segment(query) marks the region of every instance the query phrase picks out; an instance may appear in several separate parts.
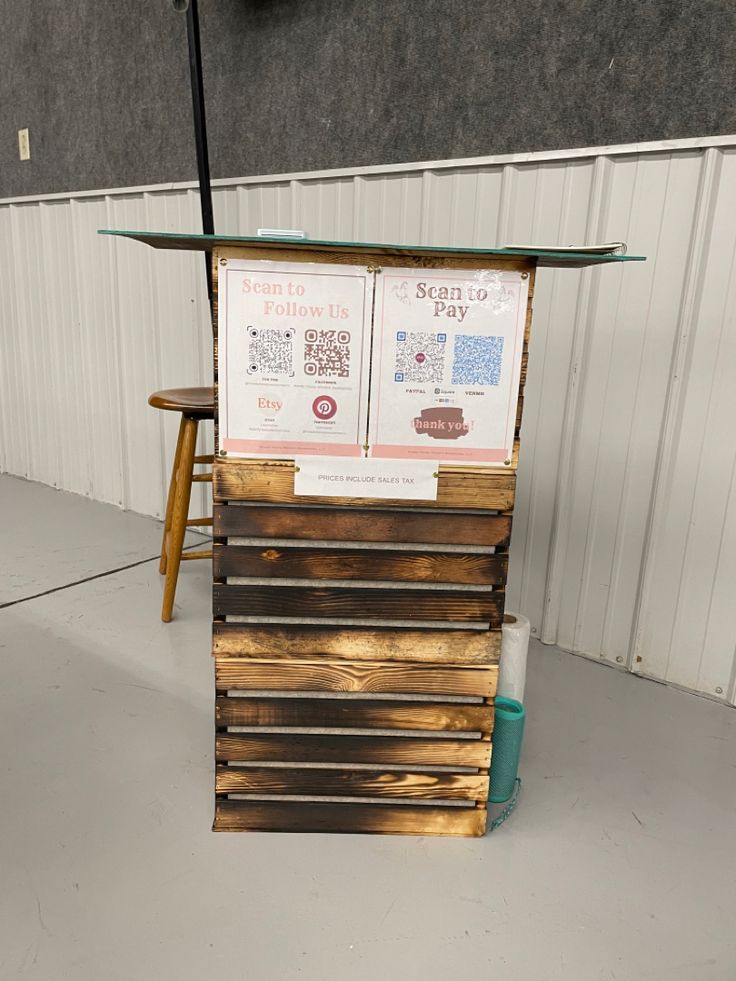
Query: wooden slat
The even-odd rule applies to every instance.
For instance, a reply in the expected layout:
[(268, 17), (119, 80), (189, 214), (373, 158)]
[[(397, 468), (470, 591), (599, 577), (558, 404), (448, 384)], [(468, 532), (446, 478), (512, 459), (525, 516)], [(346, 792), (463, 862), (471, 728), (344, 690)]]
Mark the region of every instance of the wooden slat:
[(221, 793), (302, 795), (307, 796), (346, 796), (487, 801), (489, 792), (489, 777), (485, 775), (438, 773), (422, 773), (315, 768), (306, 769), (273, 767), (218, 766), (216, 772), (216, 792)]
[[(294, 463), (290, 461), (248, 460), (230, 460), (218, 457), (213, 466), (214, 475), (213, 492), (215, 501), (234, 500), (297, 504), (346, 504), (346, 498), (294, 496)], [(513, 507), (516, 475), (513, 466), (503, 470), (486, 470), (441, 466), (439, 472), (437, 501), (421, 503), (423, 507), (466, 508), (506, 511)], [(350, 498), (351, 505), (407, 506), (406, 500), (380, 500), (369, 498)]]
[(217, 733), (215, 748), (217, 762), (241, 761), (250, 763), (267, 762), (296, 763), (324, 763), (393, 765), (410, 767), (437, 766), (489, 768), (491, 756), (490, 740), (411, 737), (283, 734)]
[(484, 585), (504, 585), (507, 573), (507, 555), (501, 554), (423, 552), (407, 550), (305, 548), (268, 546), (214, 545), (214, 576), (221, 579), (230, 576), (316, 579), (346, 579), (450, 583)]
[(216, 505), (214, 509), (214, 534), (221, 537), (232, 536), (320, 541), (369, 542), (384, 542), (494, 546), (508, 546), (511, 529), (510, 515), (437, 514), (430, 511), (407, 510), (393, 511), (327, 507), (323, 508)]
[(520, 394), (524, 390), (527, 378), (528, 362), (528, 350), (524, 350), (521, 360), (520, 386)]
[(535, 275), (536, 269), (530, 270), (530, 280), (528, 290), (524, 337), (524, 343), (528, 344), (531, 334), (531, 330), (533, 315), (533, 305), (534, 291)]
[(328, 661), (260, 661), (236, 658), (215, 658), (216, 685), (218, 690), (237, 689), (300, 691), (333, 691), (407, 694), (472, 695), (490, 697), (495, 694), (498, 671), (497, 666), (479, 667), (442, 667), (434, 665), (421, 666), (417, 664), (377, 664), (370, 662)]
[(476, 621), (501, 626), (504, 609), (504, 591), (395, 589), (391, 588), (348, 587), (332, 588), (284, 585), (243, 585), (215, 584), (213, 588), (213, 612), (216, 617), (230, 615), (312, 617), (419, 620)]
[(310, 699), (267, 697), (217, 697), (216, 702), (216, 723), (218, 727), (239, 726), (345, 728), (482, 732), (489, 733), (493, 730), (493, 706), (484, 704), (473, 705), (453, 703), (328, 698)]
[(434, 629), (416, 630), (379, 627), (325, 627), (295, 624), (283, 627), (271, 624), (215, 623), (213, 627), (213, 653), (217, 656), (230, 656), (281, 659), (323, 657), (358, 660), (446, 663), (458, 665), (469, 664), (497, 664), (500, 657), (502, 630), (440, 630)]
[(524, 396), (520, 395), (517, 401), (517, 405), (515, 425), (516, 435), (518, 439), (519, 431), (522, 423), (523, 413)]
[[(424, 247), (421, 252), (414, 252), (389, 245), (353, 245), (342, 243), (338, 246), (310, 242), (307, 246), (295, 247), (290, 243), (277, 243), (229, 244), (224, 242), (213, 251), (216, 258), (234, 258), (246, 260), (273, 260), (283, 262), (316, 262), (329, 264), (372, 265), (382, 267), (495, 270), (532, 272), (539, 261), (536, 256), (515, 256), (492, 254), (463, 253), (456, 250), (450, 251), (437, 247)], [(170, 237), (163, 240), (148, 235), (145, 240), (156, 247), (193, 249), (192, 241)]]
[(487, 813), (485, 808), (475, 807), (332, 803), (322, 803), (226, 800), (217, 802), (213, 831), (254, 831), (437, 835), (480, 836), (485, 832)]

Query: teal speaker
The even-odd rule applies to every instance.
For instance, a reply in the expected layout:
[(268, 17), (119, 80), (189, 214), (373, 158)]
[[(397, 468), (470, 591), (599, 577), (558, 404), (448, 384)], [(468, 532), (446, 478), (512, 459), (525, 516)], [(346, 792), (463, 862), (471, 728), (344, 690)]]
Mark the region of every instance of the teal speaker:
[(504, 697), (496, 697), (495, 702), (495, 717), (492, 741), (492, 756), (491, 761), (489, 802), (494, 803), (504, 803), (510, 799), (515, 790), (523, 739), (525, 720), (525, 709), (519, 701)]

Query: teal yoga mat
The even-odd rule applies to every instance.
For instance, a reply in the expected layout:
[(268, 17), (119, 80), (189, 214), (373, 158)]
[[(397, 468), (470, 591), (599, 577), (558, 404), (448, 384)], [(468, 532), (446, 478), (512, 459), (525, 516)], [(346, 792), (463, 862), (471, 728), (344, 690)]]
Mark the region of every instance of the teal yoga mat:
[(525, 719), (525, 709), (521, 703), (513, 699), (498, 696), (495, 700), (495, 717), (492, 741), (492, 756), (491, 760), (489, 801), (493, 803), (504, 803), (510, 799), (515, 789), (523, 738)]

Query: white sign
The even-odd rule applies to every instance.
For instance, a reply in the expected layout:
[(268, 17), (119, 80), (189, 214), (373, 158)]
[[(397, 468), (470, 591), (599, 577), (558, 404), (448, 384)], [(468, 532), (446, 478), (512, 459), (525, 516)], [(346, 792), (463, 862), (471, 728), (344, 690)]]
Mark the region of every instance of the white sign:
[(356, 497), (419, 500), (437, 500), (437, 464), (424, 461), (416, 462), (389, 460), (304, 457), (297, 458), (294, 482), (294, 494), (302, 496)]
[(497, 270), (418, 270), (414, 268), (384, 268), (376, 284), (369, 434), (370, 456), (384, 459), (429, 460), (468, 465), (503, 465), (512, 454), (528, 291), (527, 274)]
[(363, 267), (316, 263), (295, 263), (228, 259), (218, 267), (219, 446), (230, 456), (285, 458), (308, 454), (360, 457), (364, 452), (367, 427), (370, 333), (374, 276)]

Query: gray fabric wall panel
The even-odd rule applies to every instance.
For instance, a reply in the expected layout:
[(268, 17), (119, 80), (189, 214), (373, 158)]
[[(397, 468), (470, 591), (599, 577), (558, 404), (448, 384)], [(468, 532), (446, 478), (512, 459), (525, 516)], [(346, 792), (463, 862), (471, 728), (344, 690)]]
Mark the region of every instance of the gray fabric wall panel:
[[(230, 177), (724, 134), (736, 131), (736, 3), (729, 0), (329, 0), (199, 0), (213, 177)], [(0, 0), (4, 37), (0, 51), (0, 197), (195, 179), (184, 16), (174, 11), (170, 0)], [(30, 128), (31, 161), (18, 160), (17, 129)]]
[[(0, 17), (3, 27), (0, 55), (0, 197), (152, 183), (196, 176), (196, 161), (192, 138), (185, 23), (164, 0), (0, 0)], [(29, 127), (31, 160), (19, 161), (17, 130)]]

